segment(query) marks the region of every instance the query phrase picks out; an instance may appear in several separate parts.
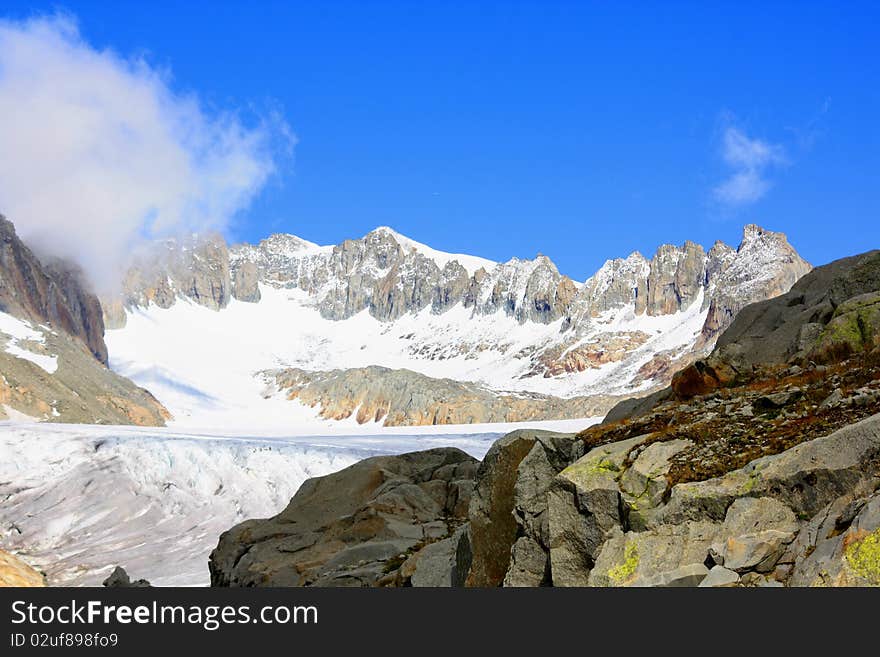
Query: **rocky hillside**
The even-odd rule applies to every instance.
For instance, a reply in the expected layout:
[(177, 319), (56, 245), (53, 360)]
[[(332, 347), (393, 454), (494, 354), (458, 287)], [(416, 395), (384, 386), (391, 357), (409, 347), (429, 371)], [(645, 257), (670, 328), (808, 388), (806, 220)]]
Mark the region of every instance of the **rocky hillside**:
[(599, 416), (614, 402), (614, 398), (594, 397), (578, 397), (567, 399), (533, 393), (503, 394), (472, 384), (458, 382), (450, 379), (436, 379), (407, 370), (395, 370), (374, 366), (365, 368), (319, 372), (290, 368), (263, 373), (267, 379), (287, 394), (289, 399), (298, 399), (309, 407), (318, 409), (321, 417), (334, 420), (353, 418), (360, 424), (367, 422), (381, 422), (386, 426), (412, 426), (450, 424), (503, 423)]
[(87, 291), (78, 272), (64, 263), (53, 261), (46, 266), (18, 238), (11, 223), (0, 217), (0, 420), (17, 419), (58, 422), (163, 425), (170, 414), (150, 393), (108, 369), (101, 306), (96, 296)]
[[(466, 523), (446, 506), (437, 511), (450, 527), (442, 536), (429, 537), (409, 523), (394, 524), (393, 536), (418, 535), (420, 540), (404, 550), (365, 551), (355, 564), (352, 557), (333, 562), (335, 554), (357, 555), (361, 534), (344, 534), (323, 559), (338, 566), (335, 577), (352, 568), (386, 574), (355, 583), (384, 585), (431, 584), (482, 586), (880, 586), (880, 253), (873, 252), (820, 267), (798, 283), (787, 295), (744, 308), (709, 357), (680, 372), (671, 388), (638, 403), (624, 403), (607, 422), (576, 435), (518, 430), (495, 443), (475, 472)], [(298, 511), (288, 514), (284, 538), (272, 543), (279, 519), (249, 522), (223, 535), (214, 555), (221, 556), (267, 541), (253, 558), (234, 562), (217, 558), (210, 563), (215, 584), (260, 584), (267, 563), (275, 573), (296, 565), (310, 541), (297, 529)], [(337, 473), (336, 487), (344, 491), (350, 474)], [(329, 486), (324, 508), (338, 504)], [(426, 579), (413, 578), (424, 558)], [(288, 583), (320, 585), (326, 582), (307, 579)]]
[(38, 572), (16, 557), (0, 549), (0, 587), (45, 587), (45, 579), (44, 575)]
[(104, 340), (104, 326), (101, 306), (98, 298), (87, 289), (81, 273), (72, 265), (55, 260), (43, 263), (17, 237), (13, 224), (0, 215), (0, 312), (40, 324), (45, 324), (79, 339), (101, 363), (107, 364), (107, 350)]
[[(291, 235), (274, 235), (257, 244), (227, 247), (219, 236), (164, 242), (141, 254), (126, 277), (121, 296), (105, 302), (115, 354), (115, 368), (180, 406), (171, 408), (177, 417), (201, 417), (204, 399), (220, 400), (215, 406), (252, 404), (256, 414), (265, 397), (224, 400), (228, 390), (254, 389), (253, 377), (263, 370), (287, 369), (311, 372), (308, 391), (292, 395), (294, 413), (306, 399), (325, 418), (350, 412), (364, 390), (363, 370), (372, 367), (407, 370), (436, 381), (452, 379), (466, 388), (452, 393), (458, 407), (443, 416), (503, 417), (496, 409), (514, 395), (592, 399), (575, 416), (605, 411), (613, 400), (640, 394), (668, 384), (673, 373), (710, 351), (718, 335), (744, 305), (783, 293), (810, 268), (781, 235), (749, 225), (737, 250), (717, 242), (708, 252), (695, 243), (662, 246), (650, 260), (637, 253), (607, 263), (583, 284), (570, 280), (546, 257), (497, 263), (471, 256), (439, 252), (384, 227), (334, 246), (318, 246)], [(425, 422), (436, 416), (438, 395), (416, 394), (427, 406), (385, 412), (383, 422)], [(235, 342), (240, 371), (220, 385), (216, 376), (200, 379), (199, 372), (212, 369), (217, 354)], [(369, 384), (376, 404), (388, 404), (383, 385), (373, 376)], [(370, 422), (381, 409), (369, 404), (354, 415)], [(564, 402), (544, 404), (549, 419)], [(170, 339), (180, 347), (180, 355), (167, 348)], [(539, 419), (518, 408), (512, 415)], [(303, 387), (283, 385), (285, 395)], [(202, 351), (210, 362), (194, 362)], [(473, 409), (477, 399), (486, 407)]]

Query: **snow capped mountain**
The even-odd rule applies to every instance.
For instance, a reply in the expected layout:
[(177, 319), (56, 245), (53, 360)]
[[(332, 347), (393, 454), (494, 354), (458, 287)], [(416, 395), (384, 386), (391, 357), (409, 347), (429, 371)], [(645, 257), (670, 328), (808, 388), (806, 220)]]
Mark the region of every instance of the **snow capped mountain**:
[[(780, 234), (748, 225), (737, 251), (719, 242), (707, 252), (695, 243), (661, 246), (650, 260), (638, 253), (608, 261), (583, 284), (562, 275), (548, 257), (495, 263), (481, 258), (440, 252), (385, 227), (337, 245), (320, 246), (291, 235), (275, 234), (257, 244), (226, 247), (220, 237), (161, 246), (158, 257), (141, 259), (127, 275), (122, 295), (104, 305), (112, 309), (107, 337), (113, 369), (152, 391), (182, 424), (197, 425), (245, 422), (269, 425), (320, 425), (330, 419), (365, 422), (443, 423), (448, 418), (498, 418), (497, 404), (483, 400), (510, 394), (532, 396), (502, 420), (598, 415), (618, 398), (646, 392), (668, 381), (674, 371), (711, 347), (717, 335), (743, 305), (785, 292), (809, 267)], [(438, 395), (445, 387), (437, 379), (457, 381), (453, 403)], [(414, 394), (403, 400), (397, 388), (404, 381)], [(384, 385), (377, 376), (373, 365), (389, 369)]]

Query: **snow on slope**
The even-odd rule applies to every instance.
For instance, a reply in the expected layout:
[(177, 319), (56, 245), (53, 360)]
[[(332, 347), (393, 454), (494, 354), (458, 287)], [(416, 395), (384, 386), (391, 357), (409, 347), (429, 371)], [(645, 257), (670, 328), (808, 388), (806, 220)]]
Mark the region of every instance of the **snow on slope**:
[(380, 226), (373, 232), (384, 232), (391, 235), (403, 248), (415, 251), (434, 261), (441, 270), (446, 264), (454, 260), (463, 266), (471, 277), (480, 267), (490, 272), (497, 263), (481, 257), (464, 254), (456, 254), (439, 251), (405, 236), (386, 226)]
[[(9, 337), (3, 349), (11, 355), (34, 363), (51, 375), (57, 370), (58, 362), (57, 356), (37, 353), (20, 344), (30, 342), (43, 345), (45, 341), (44, 335), (32, 327), (30, 323), (0, 311), (0, 338), (4, 334)], [(40, 327), (44, 330), (49, 331), (47, 327)]]
[(282, 511), (305, 478), (331, 473), (366, 457), (453, 445), (481, 458), (500, 433), (457, 435), (344, 436), (319, 438), (260, 437), (249, 434), (214, 435), (153, 429), (83, 425), (12, 424), (0, 421), (0, 532), (0, 548), (26, 555), (28, 561), (46, 572), (53, 585), (99, 585), (116, 565), (123, 565), (134, 578), (145, 577), (156, 585), (208, 585), (208, 557), (222, 532), (244, 519), (266, 517)]
[(658, 351), (692, 345), (706, 316), (699, 299), (684, 312), (660, 317), (635, 316), (629, 307), (595, 318), (593, 330), (582, 334), (576, 344), (584, 344), (609, 331), (644, 331), (651, 339), (623, 361), (557, 377), (525, 376), (533, 367), (533, 353), (570, 336), (560, 332), (562, 320), (546, 325), (533, 322), (519, 323), (513, 317), (476, 315), (459, 305), (438, 316), (428, 309), (390, 322), (379, 322), (366, 311), (340, 322), (323, 318), (306, 292), (261, 285), (262, 300), (256, 304), (233, 301), (220, 313), (182, 299), (166, 310), (155, 306), (129, 311), (125, 328), (106, 332), (111, 368), (151, 391), (172, 413), (178, 426), (251, 427), (328, 427), (332, 424), (318, 417), (318, 411), (279, 395), (256, 375), (262, 370), (289, 366), (318, 371), (378, 365), (408, 369), (430, 376), (476, 382), (500, 391), (531, 391), (567, 396), (637, 391), (625, 388), (638, 369)]

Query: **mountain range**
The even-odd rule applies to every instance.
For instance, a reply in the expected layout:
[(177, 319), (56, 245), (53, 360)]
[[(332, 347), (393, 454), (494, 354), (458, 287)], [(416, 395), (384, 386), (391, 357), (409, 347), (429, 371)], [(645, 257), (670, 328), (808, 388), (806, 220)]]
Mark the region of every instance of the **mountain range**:
[(275, 234), (256, 244), (228, 245), (220, 235), (197, 235), (156, 243), (138, 253), (118, 293), (103, 300), (112, 367), (158, 395), (179, 421), (197, 423), (230, 422), (270, 399), (292, 402), (262, 414), (284, 422), (338, 420), (394, 425), (543, 420), (602, 415), (617, 400), (667, 385), (673, 373), (712, 348), (717, 337), (745, 305), (786, 292), (810, 267), (780, 234), (749, 224), (737, 249), (718, 241), (707, 251), (699, 244), (662, 245), (650, 259), (639, 253), (607, 261), (596, 274), (581, 283), (563, 275), (546, 255), (498, 263), (472, 256), (437, 251), (384, 226), (338, 245), (320, 246), (288, 234)]
[(385, 227), (337, 245), (320, 246), (289, 234), (275, 234), (256, 244), (228, 245), (220, 234), (195, 235), (149, 243), (135, 252), (116, 292), (98, 300), (76, 266), (40, 258), (18, 239), (11, 222), (1, 221), (0, 302), (5, 337), (2, 408), (37, 420), (159, 424), (172, 417), (182, 425), (279, 427), (345, 424), (352, 426), (497, 423), (599, 417), (620, 400), (668, 385), (674, 373), (711, 350), (718, 336), (745, 305), (784, 293), (811, 268), (781, 234), (748, 224), (736, 249), (717, 241), (708, 251), (698, 244), (662, 245), (650, 259), (637, 252), (607, 262), (583, 283), (564, 276), (547, 256), (496, 263), (483, 258), (434, 250)]

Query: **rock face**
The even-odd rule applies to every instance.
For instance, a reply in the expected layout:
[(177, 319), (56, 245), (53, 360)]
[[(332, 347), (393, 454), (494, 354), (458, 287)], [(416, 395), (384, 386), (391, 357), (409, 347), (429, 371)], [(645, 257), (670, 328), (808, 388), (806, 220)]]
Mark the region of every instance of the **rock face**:
[(407, 370), (395, 370), (375, 366), (325, 372), (312, 372), (294, 368), (265, 372), (264, 377), (285, 393), (289, 399), (297, 399), (311, 407), (320, 409), (320, 417), (337, 420), (354, 417), (358, 423), (381, 422), (386, 426), (409, 426), (531, 421), (597, 416), (614, 402), (611, 398), (598, 397), (565, 399), (534, 393), (503, 394), (495, 392), (475, 384), (462, 383), (449, 379), (436, 379)]
[(18, 339), (5, 333), (0, 325), (0, 419), (7, 419), (11, 412), (21, 413), (31, 420), (68, 423), (91, 423), (151, 426), (163, 426), (171, 414), (147, 391), (137, 386), (129, 380), (116, 374), (97, 361), (82, 345), (80, 340), (65, 333), (34, 325), (21, 324), (29, 331), (28, 339)]
[(18, 558), (0, 549), (0, 587), (45, 587), (45, 576), (29, 566)]
[(397, 456), (372, 457), (334, 474), (306, 481), (283, 512), (268, 520), (248, 520), (223, 534), (209, 561), (213, 586), (446, 586), (461, 585), (470, 566), (469, 538), (464, 526), (478, 462), (458, 449), (443, 448)]
[(100, 303), (97, 297), (86, 289), (81, 273), (71, 266), (55, 260), (44, 265), (18, 238), (11, 222), (0, 216), (0, 311), (39, 324), (46, 324), (79, 339), (99, 362), (107, 365), (107, 349), (103, 339), (104, 327)]
[(100, 301), (84, 287), (79, 271), (58, 261), (43, 263), (17, 238), (12, 224), (0, 217), (0, 374), (0, 420), (22, 413), (28, 419), (39, 421), (163, 425), (169, 414), (149, 393), (107, 369), (107, 349), (103, 339), (104, 329)]
[(728, 330), (720, 337), (712, 354), (704, 361), (700, 361), (680, 372), (673, 381), (673, 390), (682, 398), (703, 393), (742, 377), (748, 377), (756, 366), (788, 363), (837, 362), (851, 355), (869, 351), (880, 344), (880, 252), (874, 251), (862, 255), (844, 259), (816, 269), (795, 284), (791, 291), (777, 298), (757, 303), (744, 308)]
[(702, 332), (702, 341), (707, 344), (728, 327), (745, 305), (776, 297), (789, 291), (794, 284), (811, 270), (811, 266), (798, 255), (782, 234), (767, 231), (755, 225), (747, 225), (744, 230), (743, 239), (735, 256), (731, 257), (724, 247), (716, 244), (707, 264), (707, 285), (711, 292), (706, 298), (709, 304), (709, 310)]
[(509, 434), (495, 443), (484, 458), (477, 475), (477, 483), (469, 511), (473, 563), (467, 581), (468, 586), (497, 586), (504, 582), (513, 587), (548, 584), (548, 562), (546, 554), (549, 537), (546, 493), (552, 479), (579, 452), (573, 435), (543, 431), (521, 430)]
[(699, 346), (710, 345), (718, 335), (728, 327), (740, 309), (749, 304), (782, 294), (812, 268), (788, 243), (784, 234), (765, 230), (753, 224), (744, 228), (742, 241), (736, 250), (718, 241), (707, 254), (700, 245), (688, 241), (681, 247), (663, 244), (649, 262), (637, 252), (624, 260), (610, 260), (582, 287), (573, 304), (572, 320), (575, 325), (582, 316), (594, 316), (633, 303), (636, 314), (667, 315), (687, 308), (702, 294), (702, 306), (708, 310)]
[(261, 294), (259, 288), (259, 274), (256, 265), (250, 262), (244, 262), (240, 267), (236, 268), (233, 281), (233, 295), (237, 300), (253, 303), (259, 302), (261, 298)]
[(151, 586), (148, 580), (142, 579), (132, 581), (123, 567), (116, 566), (110, 576), (102, 582), (104, 587), (113, 588), (145, 588)]
[[(126, 273), (122, 283), (122, 290), (118, 295), (104, 300), (104, 305), (108, 310), (106, 318), (108, 328), (119, 328), (125, 324), (125, 309), (153, 304), (165, 309), (173, 305), (178, 297), (185, 297), (200, 305), (216, 310), (225, 308), (233, 294), (233, 289), (227, 245), (223, 237), (217, 234), (191, 236), (185, 239), (169, 239), (152, 245), (134, 256), (133, 264)], [(249, 268), (236, 276), (242, 287), (240, 295), (244, 301), (259, 295), (254, 292), (253, 272)]]
[(689, 307), (702, 294), (704, 307), (711, 308), (704, 333), (706, 342), (728, 325), (741, 306), (784, 292), (810, 268), (788, 244), (784, 235), (748, 225), (738, 251), (719, 243), (707, 254), (701, 246), (689, 241), (682, 246), (662, 245), (650, 262), (637, 252), (625, 259), (611, 260), (581, 286), (562, 274), (547, 256), (496, 263), (468, 256), (443, 255), (382, 226), (358, 240), (347, 240), (333, 247), (316, 245), (291, 235), (275, 234), (256, 245), (242, 244), (227, 248), (218, 235), (191, 242), (169, 241), (133, 267), (126, 279), (122, 305), (130, 307), (155, 303), (165, 308), (181, 295), (213, 308), (224, 308), (230, 296), (253, 303), (259, 300), (258, 282), (277, 287), (300, 289), (313, 296), (323, 317), (340, 321), (364, 311), (384, 322), (428, 308), (440, 314), (460, 303), (476, 316), (502, 313), (523, 322), (546, 324), (563, 319), (568, 330), (610, 310), (633, 304), (636, 313), (656, 316), (676, 313)]

